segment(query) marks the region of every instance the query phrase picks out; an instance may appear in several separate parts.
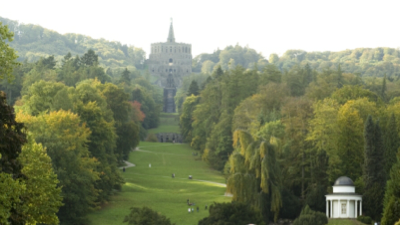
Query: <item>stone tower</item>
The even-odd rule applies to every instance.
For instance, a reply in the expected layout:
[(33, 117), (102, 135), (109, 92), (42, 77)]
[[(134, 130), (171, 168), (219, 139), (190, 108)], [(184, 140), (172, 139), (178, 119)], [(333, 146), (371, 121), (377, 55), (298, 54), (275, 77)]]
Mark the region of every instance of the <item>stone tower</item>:
[[(171, 20), (168, 37), (166, 42), (155, 43), (151, 44), (151, 52), (147, 61), (149, 71), (153, 80), (155, 84), (163, 88), (167, 88), (169, 90), (172, 82), (175, 89), (173, 96), (168, 95), (167, 97), (165, 94), (168, 93), (173, 93), (164, 89), (164, 112), (170, 107), (166, 107), (166, 98), (171, 100), (167, 101), (172, 102), (176, 92), (176, 88), (179, 88), (181, 86), (183, 77), (192, 73), (192, 65), (191, 44), (181, 43), (175, 42), (174, 30), (173, 29), (172, 18)], [(173, 111), (175, 112), (175, 108)]]

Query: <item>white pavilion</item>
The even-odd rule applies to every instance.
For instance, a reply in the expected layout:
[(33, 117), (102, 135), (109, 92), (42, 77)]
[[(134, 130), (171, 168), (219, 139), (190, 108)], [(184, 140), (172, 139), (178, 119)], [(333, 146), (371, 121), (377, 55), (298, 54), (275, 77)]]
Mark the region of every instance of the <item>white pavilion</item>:
[(333, 194), (326, 195), (326, 216), (329, 218), (356, 218), (360, 215), (362, 215), (362, 196), (355, 193), (355, 187), (353, 181), (349, 177), (343, 176), (338, 178), (335, 182), (333, 186)]

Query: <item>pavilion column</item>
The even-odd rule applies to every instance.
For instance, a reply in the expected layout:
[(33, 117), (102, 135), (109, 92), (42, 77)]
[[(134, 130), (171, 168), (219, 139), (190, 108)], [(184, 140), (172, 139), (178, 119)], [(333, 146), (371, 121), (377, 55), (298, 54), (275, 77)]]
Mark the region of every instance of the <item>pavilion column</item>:
[(362, 200), (360, 200), (360, 217), (362, 214)]
[(326, 215), (328, 219), (329, 217), (329, 204), (327, 199), (326, 201)]
[(349, 217), (349, 209), (350, 203), (349, 205), (349, 200), (347, 200), (346, 211), (346, 215), (348, 219)]
[(355, 200), (355, 218), (357, 218), (358, 217), (357, 212), (357, 208), (358, 200)]
[(340, 199), (338, 199), (338, 217), (336, 218), (340, 218), (341, 213), (340, 206)]
[(330, 203), (330, 218), (333, 218), (333, 201), (331, 198)]

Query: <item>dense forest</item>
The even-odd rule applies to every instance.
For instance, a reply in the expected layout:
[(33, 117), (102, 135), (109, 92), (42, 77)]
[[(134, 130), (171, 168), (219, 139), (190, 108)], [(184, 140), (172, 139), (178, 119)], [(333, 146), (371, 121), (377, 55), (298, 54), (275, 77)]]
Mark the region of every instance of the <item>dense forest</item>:
[(247, 70), (241, 66), (225, 70), (218, 66), (209, 77), (193, 76), (190, 84), (184, 85), (186, 96), (182, 94), (177, 96), (177, 101), (181, 102), (180, 117), (181, 130), (186, 142), (199, 152), (212, 168), (222, 171), (227, 177), (227, 190), (233, 194), (233, 200), (249, 204), (261, 211), (265, 221), (287, 218), (295, 219), (305, 205), (316, 211), (325, 212), (325, 194), (333, 192), (331, 186), (339, 176), (348, 176), (355, 182), (356, 191), (364, 196), (363, 212), (377, 222), (382, 219), (382, 224), (392, 224), (399, 219), (399, 211), (393, 208), (400, 196), (398, 178), (399, 157), (400, 105), (398, 94), (400, 80), (389, 80), (386, 76), (372, 80), (353, 73), (346, 73), (339, 64), (334, 70), (327, 68), (320, 72), (307, 65), (296, 64), (288, 70), (281, 71), (275, 64), (267, 64), (261, 72), (256, 68)]
[(229, 46), (222, 50), (218, 50), (210, 54), (200, 54), (193, 59), (193, 71), (205, 73), (210, 73), (220, 65), (223, 70), (232, 69), (237, 65), (241, 65), (245, 68), (253, 68), (256, 66), (261, 71), (267, 63), (274, 64), (280, 71), (288, 71), (293, 67), (298, 65), (302, 66), (309, 65), (311, 69), (316, 70), (320, 72), (326, 69), (335, 70), (340, 64), (342, 69), (348, 73), (359, 75), (363, 77), (382, 77), (386, 74), (387, 78), (391, 80), (400, 78), (400, 49), (388, 48), (360, 48), (351, 50), (347, 50), (339, 52), (308, 52), (301, 50), (288, 50), (281, 57), (276, 54), (271, 54), (267, 60), (253, 49), (237, 45), (235, 46)]
[(0, 22), (7, 26), (14, 34), (14, 41), (10, 43), (10, 46), (18, 52), (19, 61), (27, 60), (29, 62), (33, 62), (38, 61), (41, 57), (45, 58), (50, 56), (54, 56), (57, 62), (60, 62), (66, 53), (70, 52), (73, 56), (78, 55), (82, 55), (90, 49), (94, 50), (97, 54), (100, 65), (113, 68), (127, 67), (131, 72), (135, 68), (142, 69), (146, 58), (145, 53), (141, 48), (137, 48), (133, 46), (122, 45), (120, 42), (114, 42), (101, 39), (94, 39), (88, 36), (77, 34), (68, 34), (62, 35), (54, 31), (42, 27), (38, 25), (28, 24), (21, 24), (15, 21), (0, 17)]

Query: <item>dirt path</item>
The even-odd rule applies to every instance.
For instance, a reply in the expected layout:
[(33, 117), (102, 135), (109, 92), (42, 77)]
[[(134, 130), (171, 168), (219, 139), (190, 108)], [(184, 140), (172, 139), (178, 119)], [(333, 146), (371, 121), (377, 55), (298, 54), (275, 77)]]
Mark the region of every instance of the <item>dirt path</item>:
[(131, 163), (127, 161), (125, 161), (123, 162), (127, 165), (126, 166), (119, 167), (119, 169), (123, 169), (125, 167), (125, 169), (131, 167), (135, 167), (135, 164)]

